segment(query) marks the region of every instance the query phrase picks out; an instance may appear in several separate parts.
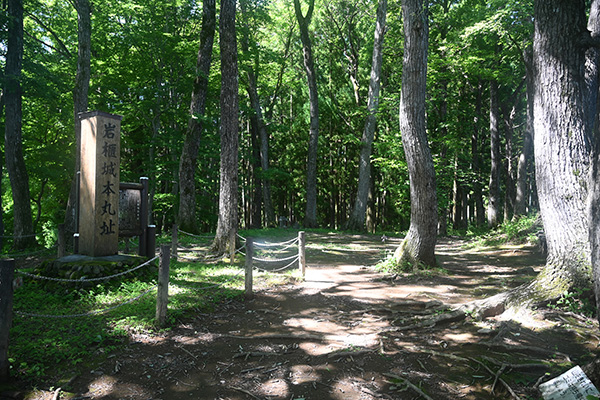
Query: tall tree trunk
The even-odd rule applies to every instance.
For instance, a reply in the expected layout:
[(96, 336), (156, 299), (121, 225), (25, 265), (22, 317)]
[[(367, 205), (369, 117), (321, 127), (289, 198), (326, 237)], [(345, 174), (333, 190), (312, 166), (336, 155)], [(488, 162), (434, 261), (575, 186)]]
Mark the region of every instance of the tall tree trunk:
[(534, 65), (536, 73), (535, 98), (534, 104), (535, 138), (534, 145), (538, 196), (548, 249), (547, 264), (536, 280), (540, 290), (555, 296), (574, 286), (583, 287), (590, 284), (590, 253), (588, 231), (588, 222), (585, 211), (590, 167), (592, 124), (588, 113), (596, 111), (596, 105), (590, 103), (590, 97), (584, 87), (585, 48), (580, 43), (581, 33), (586, 31), (585, 0), (549, 2), (538, 0), (535, 4)]
[(319, 120), (318, 97), (316, 73), (312, 52), (312, 47), (309, 35), (308, 28), (312, 18), (315, 0), (310, 0), (309, 7), (306, 16), (303, 16), (300, 5), (299, 0), (294, 0), (294, 5), (296, 17), (299, 25), (303, 47), (304, 66), (307, 76), (309, 93), (310, 111), (310, 126), (307, 165), (306, 206), (304, 223), (305, 227), (310, 228), (317, 227), (317, 164), (318, 148)]
[(220, 25), (221, 76), (222, 76), (220, 101), (221, 119), (220, 133), (221, 139), (219, 209), (219, 213), (216, 234), (211, 250), (215, 253), (222, 254), (229, 250), (230, 246), (235, 244), (238, 225), (238, 155), (239, 139), (238, 124), (239, 114), (237, 46), (235, 20), (236, 10), (236, 0), (221, 0)]
[[(593, 125), (597, 108), (596, 96), (598, 84), (592, 90), (585, 78), (586, 50), (581, 32), (586, 32), (586, 12), (584, 0), (566, 0), (549, 2), (544, 0), (537, 0), (534, 5), (535, 27), (533, 47), (533, 67), (535, 79), (534, 108), (534, 147), (538, 200), (547, 243), (547, 263), (533, 282), (488, 299), (486, 308), (498, 308), (498, 303), (511, 308), (522, 308), (538, 302), (556, 298), (574, 288), (591, 287), (591, 261), (590, 238), (594, 236), (590, 229), (587, 211), (594, 213), (594, 207), (587, 208), (589, 178), (592, 171), (591, 166)], [(597, 19), (598, 12), (591, 14)]]
[[(261, 176), (257, 183), (262, 190), (262, 200), (264, 216), (264, 225), (268, 227), (275, 226), (276, 222), (271, 192), (271, 183), (269, 179), (269, 136), (265, 122), (258, 92), (257, 77), (257, 73), (251, 64), (258, 66), (258, 60), (249, 60), (251, 61), (246, 68), (247, 90), (253, 114), (251, 116), (252, 127), (257, 134), (258, 138), (259, 160), (261, 172)], [(245, 54), (249, 54), (249, 35), (250, 27), (246, 26), (244, 30), (242, 41), (242, 50)], [(242, 2), (242, 13), (247, 13), (244, 2)], [(258, 176), (258, 167), (256, 170)]]
[(524, 94), (523, 89), (526, 83), (526, 78), (523, 78), (510, 97), (510, 104), (507, 103), (503, 105), (503, 116), (506, 133), (506, 141), (505, 145), (506, 157), (505, 197), (504, 208), (504, 221), (509, 221), (513, 217), (516, 199), (516, 171), (514, 167), (513, 156), (514, 134), (514, 119), (519, 105)]
[(525, 56), (525, 62), (527, 70), (526, 83), (527, 108), (526, 127), (523, 137), (523, 142), (521, 152), (519, 156), (517, 168), (517, 176), (515, 200), (513, 219), (526, 215), (527, 211), (528, 186), (528, 174), (533, 152), (534, 122), (533, 118), (534, 88), (534, 81), (533, 72), (531, 64), (531, 53)]
[(88, 98), (91, 70), (91, 9), (89, 0), (77, 0), (75, 3), (78, 19), (78, 47), (77, 68), (73, 92), (74, 110), (73, 108), (74, 122), (75, 148), (75, 173), (72, 180), (65, 217), (65, 229), (69, 237), (78, 230), (75, 219), (75, 212), (78, 200), (76, 197), (77, 191), (77, 173), (80, 169), (81, 123), (78, 116), (81, 113), (88, 111)]
[(475, 111), (474, 126), (471, 143), (472, 155), (472, 166), (476, 179), (473, 185), (473, 195), (475, 204), (476, 226), (480, 227), (484, 225), (486, 220), (485, 209), (483, 202), (483, 191), (480, 179), (481, 169), (481, 164), (480, 143), (482, 135), (481, 136), (480, 122), (482, 115), (482, 94), (483, 86), (480, 81), (477, 88)]
[(437, 238), (437, 198), (434, 165), (426, 134), (425, 106), (428, 39), (428, 26), (427, 7), (423, 0), (402, 0), (402, 7), (405, 41), (404, 50), (402, 87), (400, 105), (400, 126), (403, 145), (408, 165), (410, 182), (411, 214), (410, 228), (403, 242), (395, 251), (394, 261), (400, 265), (406, 262), (413, 265), (420, 263), (430, 266), (436, 266), (435, 249)]
[(32, 236), (33, 232), (29, 183), (22, 147), (22, 96), (20, 84), (23, 54), (23, 7), (22, 0), (8, 0), (9, 27), (5, 71), (4, 96), (5, 104), (5, 153), (7, 169), (11, 183), (13, 202), (14, 224), (13, 223), (14, 244), (15, 248), (22, 249), (35, 243), (35, 237)]
[(379, 105), (380, 81), (381, 69), (383, 56), (382, 47), (384, 39), (387, 9), (387, 0), (380, 0), (377, 11), (376, 24), (374, 36), (374, 42), (367, 108), (368, 112), (361, 141), (361, 145), (359, 163), (359, 172), (358, 187), (353, 209), (347, 224), (347, 229), (361, 230), (365, 230), (365, 221), (369, 191), (371, 184), (371, 154), (377, 120), (377, 112)]
[(200, 145), (208, 86), (208, 80), (211, 66), (216, 22), (216, 0), (204, 0), (203, 5), (203, 17), (196, 68), (196, 75), (193, 85), (192, 97), (190, 107), (190, 114), (179, 166), (179, 187), (180, 191), (178, 217), (178, 223), (181, 229), (194, 233), (198, 231), (198, 224), (196, 216), (196, 188), (195, 183), (198, 154)]
[(499, 222), (500, 198), (500, 172), (501, 168), (500, 151), (499, 117), (498, 96), (498, 82), (493, 79), (490, 83), (490, 132), (491, 154), (491, 166), (489, 184), (489, 199), (487, 213), (488, 227), (495, 228)]
[[(600, 322), (600, 113), (600, 102), (598, 102), (600, 73), (599, 69), (600, 59), (600, 50), (596, 48), (588, 50), (586, 78), (590, 98), (596, 102), (596, 112), (593, 113), (595, 118), (593, 122), (593, 143), (592, 166), (590, 192), (588, 204), (589, 239), (591, 248), (591, 260), (593, 271), (594, 290), (596, 300), (597, 318)], [(600, 32), (600, 0), (593, 0), (592, 2), (588, 24), (588, 28), (593, 36), (597, 36)]]

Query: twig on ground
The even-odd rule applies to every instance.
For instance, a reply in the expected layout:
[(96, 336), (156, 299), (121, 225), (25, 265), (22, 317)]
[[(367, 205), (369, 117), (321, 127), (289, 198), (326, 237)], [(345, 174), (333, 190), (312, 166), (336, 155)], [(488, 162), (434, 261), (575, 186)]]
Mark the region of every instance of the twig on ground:
[(383, 373), (383, 375), (388, 377), (394, 379), (398, 380), (405, 384), (409, 387), (414, 391), (427, 400), (433, 400), (433, 398), (432, 398), (425, 393), (417, 386), (412, 383), (407, 379), (391, 373)]
[(250, 357), (260, 357), (271, 356), (275, 356), (279, 355), (279, 353), (273, 352), (242, 352), (234, 355), (233, 358), (242, 358), (242, 357), (246, 360)]
[(52, 399), (53, 400), (59, 400), (60, 396), (61, 388), (57, 388), (54, 393)]
[(371, 349), (362, 350), (350, 351), (343, 349), (342, 350), (338, 350), (330, 353), (328, 354), (328, 358), (332, 358), (339, 357), (341, 358), (346, 357), (350, 357), (367, 354), (372, 353), (375, 351)]
[(182, 350), (191, 356), (195, 359), (196, 359), (198, 358), (189, 351), (183, 347), (181, 346), (175, 346), (178, 348)]
[[(504, 386), (514, 399), (520, 400), (520, 398), (506, 382), (501, 378), (500, 378), (498, 374), (498, 381)], [(496, 376), (496, 373), (495, 373), (488, 367), (485, 364), (478, 360), (474, 358), (469, 358), (473, 361), (479, 364), (480, 365), (489, 372), (492, 376)], [(493, 386), (492, 389), (493, 391)]]

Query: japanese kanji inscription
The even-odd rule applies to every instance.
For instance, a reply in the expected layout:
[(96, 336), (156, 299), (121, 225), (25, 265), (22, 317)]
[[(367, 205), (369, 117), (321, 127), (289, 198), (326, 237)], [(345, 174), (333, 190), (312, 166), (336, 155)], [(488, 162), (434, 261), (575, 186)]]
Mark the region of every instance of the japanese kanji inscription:
[(119, 194), (120, 132), (121, 116), (95, 111), (78, 115), (81, 121), (81, 169), (79, 209), (79, 253), (94, 256), (104, 256), (117, 254), (118, 250), (119, 223), (118, 219), (119, 211)]

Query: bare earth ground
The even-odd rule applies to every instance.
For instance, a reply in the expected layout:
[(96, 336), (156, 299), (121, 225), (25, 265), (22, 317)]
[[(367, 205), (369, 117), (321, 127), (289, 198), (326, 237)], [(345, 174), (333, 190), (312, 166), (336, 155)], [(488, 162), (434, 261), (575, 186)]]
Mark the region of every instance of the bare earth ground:
[[(124, 351), (107, 356), (98, 353), (99, 362), (93, 369), (75, 377), (65, 389), (74, 394), (63, 398), (90, 399), (230, 399), (313, 400), (344, 399), (420, 399), (425, 394), (434, 399), (469, 399), (540, 398), (532, 386), (547, 372), (564, 372), (572, 363), (583, 365), (598, 351), (597, 324), (570, 314), (541, 309), (536, 315), (522, 317), (523, 323), (493, 319), (477, 322), (469, 319), (422, 325), (419, 319), (427, 315), (443, 315), (448, 307), (488, 296), (527, 281), (545, 262), (532, 246), (512, 246), (483, 250), (465, 250), (460, 239), (441, 239), (437, 251), (440, 264), (449, 273), (442, 275), (415, 275), (385, 276), (370, 268), (398, 245), (398, 238), (383, 242), (375, 236), (308, 234), (306, 281), (300, 283), (261, 289), (251, 301), (233, 301), (222, 305), (215, 313), (199, 315), (192, 320), (180, 322), (166, 333), (134, 335)], [(51, 399), (56, 392), (40, 391), (30, 398)]]

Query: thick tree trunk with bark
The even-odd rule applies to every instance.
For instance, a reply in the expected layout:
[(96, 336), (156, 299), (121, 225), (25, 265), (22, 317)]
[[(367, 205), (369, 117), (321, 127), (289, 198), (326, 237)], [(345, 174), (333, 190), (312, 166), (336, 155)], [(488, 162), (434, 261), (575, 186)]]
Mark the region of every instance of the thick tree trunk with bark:
[(294, 5), (296, 17), (299, 25), (303, 47), (303, 53), (304, 67), (306, 72), (309, 92), (310, 112), (310, 124), (307, 163), (306, 207), (304, 225), (308, 228), (317, 227), (317, 168), (319, 121), (318, 97), (316, 73), (312, 52), (312, 47), (308, 30), (312, 17), (314, 9), (314, 0), (310, 0), (309, 8), (305, 17), (303, 14), (300, 5), (299, 0), (294, 0)]
[(226, 253), (236, 240), (238, 224), (238, 149), (239, 145), (238, 128), (239, 110), (237, 44), (235, 23), (236, 0), (221, 0), (220, 27), (221, 73), (222, 77), (220, 101), (221, 117), (220, 135), (221, 137), (219, 211), (216, 235), (211, 249), (213, 253), (221, 254)]
[(76, 198), (77, 188), (77, 173), (80, 169), (81, 125), (78, 115), (88, 111), (88, 97), (91, 72), (91, 9), (89, 0), (77, 0), (75, 3), (78, 19), (78, 49), (77, 68), (73, 92), (74, 110), (73, 108), (74, 122), (75, 148), (75, 173), (72, 180), (66, 212), (65, 219), (65, 226), (68, 237), (78, 230), (75, 219), (75, 210), (77, 206), (78, 199)]
[(436, 266), (435, 249), (437, 238), (437, 225), (438, 221), (436, 183), (433, 161), (426, 134), (425, 106), (428, 39), (428, 26), (427, 7), (422, 0), (402, 0), (402, 8), (405, 40), (403, 66), (403, 74), (400, 107), (400, 128), (409, 171), (411, 206), (411, 220), (409, 230), (403, 242), (395, 251), (394, 262), (399, 265), (406, 263), (414, 265), (420, 263), (430, 266)]
[(380, 79), (383, 54), (382, 50), (386, 24), (387, 4), (387, 0), (380, 0), (377, 12), (376, 24), (374, 42), (367, 108), (368, 112), (367, 118), (361, 140), (361, 145), (359, 163), (359, 172), (358, 187), (353, 210), (347, 224), (347, 229), (359, 230), (364, 231), (368, 197), (371, 184), (371, 157), (372, 147), (377, 121), (377, 112), (379, 105)]
[(491, 154), (491, 168), (490, 172), (487, 216), (488, 226), (495, 229), (499, 222), (500, 198), (500, 173), (501, 169), (500, 150), (499, 117), (498, 94), (498, 83), (494, 80), (490, 82), (490, 132)]
[(20, 85), (23, 53), (23, 7), (22, 0), (8, 0), (9, 26), (6, 58), (4, 91), (5, 111), (5, 152), (6, 164), (11, 184), (13, 201), (14, 225), (14, 246), (18, 249), (24, 248), (35, 243), (35, 239), (32, 235), (33, 229), (31, 210), (31, 204), (28, 175), (25, 164), (22, 146), (22, 94)]
[[(591, 287), (592, 281), (590, 239), (598, 236), (597, 227), (590, 227), (588, 216), (598, 212), (598, 202), (587, 204), (590, 187), (593, 125), (597, 108), (596, 96), (599, 85), (592, 79), (586, 79), (586, 49), (585, 45), (586, 13), (584, 0), (566, 0), (550, 2), (539, 0), (535, 2), (535, 28), (533, 54), (533, 64), (535, 80), (534, 107), (534, 146), (538, 200), (547, 243), (548, 256), (545, 267), (531, 283), (492, 297), (479, 305), (479, 310), (490, 309), (502, 311), (504, 307), (517, 308), (527, 307), (539, 302), (557, 298), (564, 293), (573, 289)], [(597, 19), (598, 13), (592, 12), (592, 17)], [(597, 185), (597, 178), (591, 186)]]
[(596, 110), (595, 104), (591, 104), (585, 85), (584, 68), (586, 51), (580, 42), (582, 33), (586, 30), (585, 0), (549, 2), (538, 0), (535, 6), (534, 65), (536, 76), (534, 104), (536, 177), (540, 211), (544, 227), (548, 249), (548, 255), (546, 267), (536, 280), (539, 290), (546, 295), (558, 295), (575, 286), (580, 287), (590, 286), (590, 253), (588, 237), (588, 222), (586, 216), (586, 205), (590, 167), (592, 123), (588, 114)]
[[(600, 58), (600, 50), (596, 48), (588, 49), (587, 62), (586, 79), (590, 98), (596, 102), (596, 112), (594, 113), (593, 144), (592, 164), (590, 192), (588, 204), (589, 237), (591, 249), (591, 260), (593, 271), (592, 275), (594, 283), (594, 290), (595, 294), (598, 320), (600, 321), (600, 112), (600, 105), (598, 101), (598, 95), (600, 76), (599, 70)], [(600, 0), (595, 0), (592, 2), (588, 24), (588, 28), (594, 37), (600, 33)]]
[(208, 80), (211, 66), (216, 22), (216, 11), (215, 0), (204, 0), (203, 5), (203, 17), (196, 68), (196, 77), (194, 81), (190, 109), (190, 114), (179, 166), (179, 199), (178, 222), (180, 228), (186, 231), (194, 233), (198, 232), (198, 224), (196, 216), (196, 189), (195, 182), (198, 154), (200, 145), (208, 86)]

